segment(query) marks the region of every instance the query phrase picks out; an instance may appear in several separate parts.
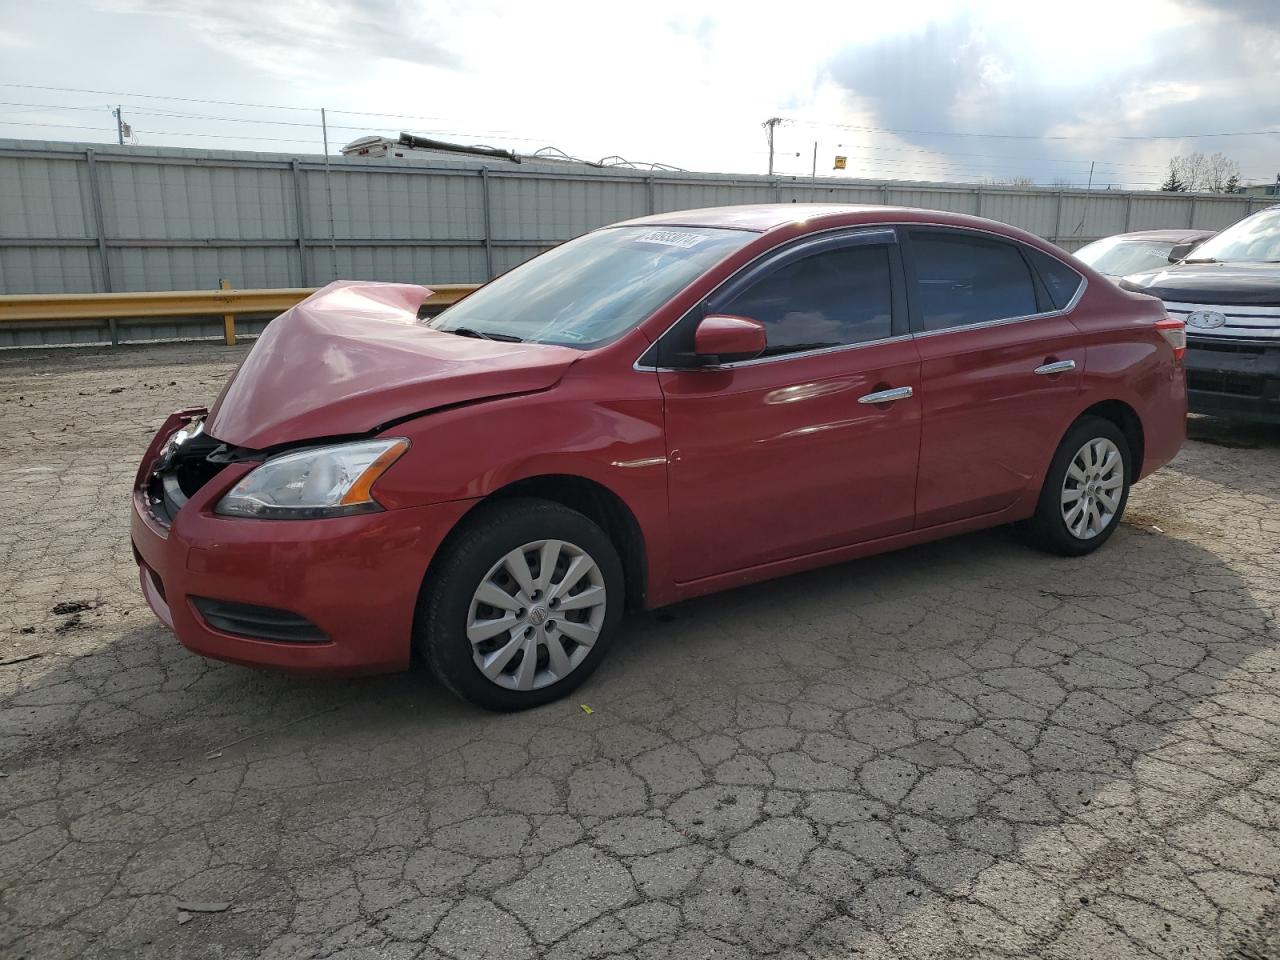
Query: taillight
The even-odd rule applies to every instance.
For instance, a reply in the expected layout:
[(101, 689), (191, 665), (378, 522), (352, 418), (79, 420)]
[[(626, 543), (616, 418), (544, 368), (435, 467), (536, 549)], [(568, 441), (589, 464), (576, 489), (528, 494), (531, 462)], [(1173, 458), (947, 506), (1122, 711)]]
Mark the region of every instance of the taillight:
[(1185, 355), (1187, 342), (1184, 321), (1170, 317), (1166, 317), (1156, 322), (1155, 326), (1158, 332), (1163, 336), (1173, 349), (1175, 359), (1181, 361)]

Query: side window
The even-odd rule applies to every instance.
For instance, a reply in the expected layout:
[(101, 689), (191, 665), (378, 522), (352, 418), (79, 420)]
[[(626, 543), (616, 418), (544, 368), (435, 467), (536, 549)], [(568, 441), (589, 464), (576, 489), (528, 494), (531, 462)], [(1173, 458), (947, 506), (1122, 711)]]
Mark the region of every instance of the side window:
[(808, 256), (782, 266), (749, 287), (719, 309), (721, 313), (748, 317), (762, 322), (767, 330), (766, 356), (878, 340), (892, 336), (890, 252), (886, 245), (867, 245), (841, 248)]
[(1081, 275), (1054, 257), (1035, 248), (1023, 247), (1025, 252), (1039, 275), (1054, 307), (1060, 310), (1068, 305), (1084, 281)]
[(1030, 315), (1038, 312), (1034, 283), (1027, 262), (1014, 244), (983, 237), (923, 231), (911, 234), (919, 294), (921, 330), (930, 331)]

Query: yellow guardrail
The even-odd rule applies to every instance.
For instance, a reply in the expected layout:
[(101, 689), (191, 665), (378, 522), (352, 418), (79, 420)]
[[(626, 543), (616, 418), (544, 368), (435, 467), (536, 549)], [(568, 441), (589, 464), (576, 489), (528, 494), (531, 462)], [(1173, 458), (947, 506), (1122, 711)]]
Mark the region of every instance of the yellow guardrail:
[[(224, 337), (227, 344), (234, 345), (236, 341), (235, 319), (241, 314), (278, 314), (317, 291), (312, 288), (233, 289), (225, 281), (218, 290), (170, 291), (85, 294), (34, 294), (0, 295), (0, 323), (72, 324), (87, 320), (108, 321), (154, 317), (181, 320), (222, 316), (224, 323)], [(456, 302), (477, 288), (477, 284), (426, 284), (433, 293), (424, 303), (429, 307), (444, 307)]]

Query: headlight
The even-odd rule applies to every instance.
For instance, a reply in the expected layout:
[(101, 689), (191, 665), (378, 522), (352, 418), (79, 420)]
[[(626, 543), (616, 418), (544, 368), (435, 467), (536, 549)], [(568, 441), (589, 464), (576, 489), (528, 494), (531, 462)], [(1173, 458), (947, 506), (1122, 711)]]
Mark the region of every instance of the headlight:
[(372, 485), (390, 465), (410, 447), (407, 439), (397, 438), (343, 444), (309, 449), (280, 455), (267, 460), (240, 480), (218, 503), (215, 513), (228, 516), (281, 519), (307, 519), (342, 516), (382, 510), (371, 494)]

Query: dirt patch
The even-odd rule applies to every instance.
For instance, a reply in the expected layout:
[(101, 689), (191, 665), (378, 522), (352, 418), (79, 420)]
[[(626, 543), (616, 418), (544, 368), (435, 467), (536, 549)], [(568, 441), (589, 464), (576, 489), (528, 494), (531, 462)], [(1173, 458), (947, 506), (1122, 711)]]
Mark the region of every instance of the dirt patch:
[(93, 609), (100, 605), (99, 601), (89, 601), (75, 600), (73, 601), (63, 601), (58, 603), (52, 608), (51, 612), (57, 615), (68, 615), (80, 613), (89, 610)]

